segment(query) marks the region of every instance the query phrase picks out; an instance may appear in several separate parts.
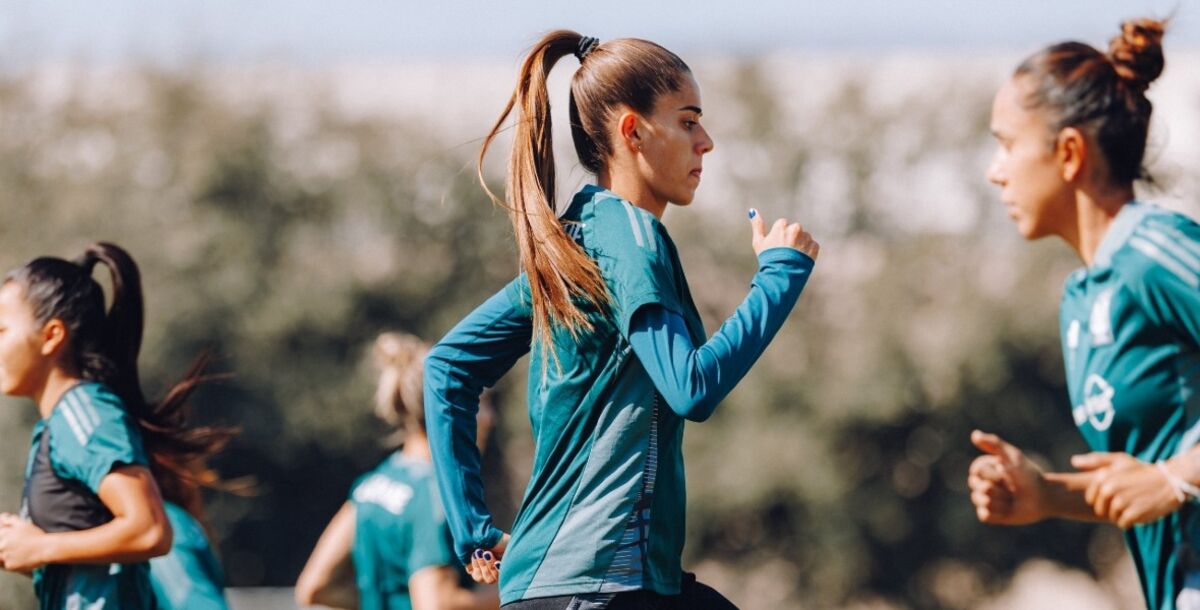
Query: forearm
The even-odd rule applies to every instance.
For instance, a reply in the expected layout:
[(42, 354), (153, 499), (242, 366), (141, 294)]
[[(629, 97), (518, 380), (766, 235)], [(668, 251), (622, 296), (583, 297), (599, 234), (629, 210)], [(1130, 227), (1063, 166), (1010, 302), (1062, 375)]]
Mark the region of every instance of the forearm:
[(346, 502), (325, 529), (296, 582), (294, 594), (297, 604), (303, 606), (318, 604), (335, 608), (357, 608), (357, 590), (354, 580), (354, 571), (351, 555), (355, 534), (356, 508), (354, 504)]
[(630, 331), (631, 345), (662, 395), (674, 411), (681, 416), (696, 421), (706, 420), (723, 399), (749, 371), (786, 320), (801, 292), (813, 267), (812, 259), (794, 250), (780, 248), (765, 252), (759, 257), (760, 267), (745, 299), (707, 342), (696, 348), (681, 317), (655, 304), (635, 312)]
[(118, 516), (111, 521), (98, 527), (83, 530), (45, 534), (40, 564), (96, 563), (137, 563), (169, 552), (172, 539), (172, 533), (165, 517), (160, 520), (150, 519), (140, 519)]
[(514, 306), (506, 293), (514, 287), (511, 283), (509, 288), (494, 295), (451, 330), (426, 356), (424, 367), (424, 403), (426, 424), (437, 482), (459, 559), (466, 564), (473, 549), (491, 547), (498, 543), (504, 533), (494, 525), (485, 503), (476, 433), (480, 397), (484, 389), (493, 385), (528, 351), (533, 328), (527, 314)]
[(478, 393), (471, 390), (454, 388), (471, 382), (469, 378), (451, 379), (456, 374), (451, 364), (437, 357), (436, 349), (426, 361), (425, 386), (426, 426), (434, 465), (434, 472), (459, 559), (465, 563), (474, 549), (494, 546), (504, 533), (494, 525), (490, 512), (486, 506), (481, 474), (481, 457), (476, 442), (475, 416), (478, 410)]

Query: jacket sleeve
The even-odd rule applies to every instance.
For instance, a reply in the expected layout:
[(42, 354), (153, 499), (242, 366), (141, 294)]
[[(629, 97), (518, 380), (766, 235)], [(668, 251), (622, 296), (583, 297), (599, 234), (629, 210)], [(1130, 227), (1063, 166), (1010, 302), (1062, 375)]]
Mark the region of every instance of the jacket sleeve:
[(476, 443), (476, 420), (480, 397), (484, 389), (492, 386), (528, 351), (532, 333), (531, 319), (526, 308), (519, 304), (519, 278), (503, 290), (494, 295), (451, 330), (427, 355), (424, 366), (424, 405), (426, 425), (438, 487), (459, 559), (466, 565), (474, 549), (495, 547), (503, 533), (494, 523), (485, 503), (480, 468), (480, 453)]
[(630, 324), (629, 341), (635, 353), (660, 393), (674, 412), (689, 420), (704, 421), (712, 414), (720, 402), (750, 370), (789, 315), (814, 268), (814, 260), (793, 248), (772, 248), (759, 255), (759, 267), (746, 298), (708, 341), (699, 347), (694, 345), (682, 316), (660, 304), (644, 305), (634, 312)]

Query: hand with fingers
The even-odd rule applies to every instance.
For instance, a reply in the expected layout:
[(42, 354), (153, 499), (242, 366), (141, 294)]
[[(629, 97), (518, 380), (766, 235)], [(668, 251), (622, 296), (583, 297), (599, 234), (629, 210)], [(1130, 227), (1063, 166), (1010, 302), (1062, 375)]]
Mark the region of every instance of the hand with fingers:
[(815, 260), (819, 252), (819, 244), (803, 228), (799, 223), (791, 223), (783, 218), (778, 219), (772, 226), (768, 233), (765, 229), (765, 222), (756, 209), (750, 208), (748, 215), (751, 223), (752, 233), (752, 246), (757, 256), (767, 249), (781, 247), (788, 247), (800, 251)]
[(483, 584), (494, 584), (498, 582), (501, 565), (501, 561), (510, 538), (509, 534), (505, 533), (498, 544), (490, 549), (476, 549), (472, 555), (470, 563), (464, 567), (475, 582)]
[(44, 532), (34, 524), (10, 513), (2, 513), (0, 517), (0, 564), (5, 570), (27, 574), (44, 564), (38, 559), (42, 546), (42, 539)]
[(1170, 472), (1162, 469), (1170, 467), (1165, 465), (1160, 466), (1141, 461), (1126, 453), (1093, 452), (1072, 457), (1072, 465), (1079, 470), (1094, 473), (1094, 478), (1085, 493), (1085, 499), (1098, 517), (1125, 529), (1134, 525), (1153, 522), (1179, 509), (1186, 498), (1172, 483)]
[(971, 435), (971, 442), (985, 454), (974, 459), (969, 469), (968, 484), (979, 521), (990, 524), (1019, 525), (1037, 522), (1049, 516), (1043, 503), (1045, 476), (1041, 469), (1026, 457), (1021, 450), (995, 435), (976, 430)]

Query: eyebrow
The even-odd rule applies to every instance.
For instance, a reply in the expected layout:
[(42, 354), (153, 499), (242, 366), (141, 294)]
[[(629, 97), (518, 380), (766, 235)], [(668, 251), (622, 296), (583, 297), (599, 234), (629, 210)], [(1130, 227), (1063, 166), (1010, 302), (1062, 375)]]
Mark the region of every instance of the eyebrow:
[(692, 105), (686, 105), (679, 108), (679, 110), (684, 111), (690, 111), (695, 113), (698, 115), (702, 115), (702, 110), (700, 107)]

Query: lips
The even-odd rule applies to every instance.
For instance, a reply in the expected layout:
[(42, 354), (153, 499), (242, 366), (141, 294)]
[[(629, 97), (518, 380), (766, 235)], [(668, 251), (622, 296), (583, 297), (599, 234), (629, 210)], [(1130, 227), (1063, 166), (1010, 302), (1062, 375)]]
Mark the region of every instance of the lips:
[(697, 168), (689, 172), (689, 176), (694, 177), (697, 179), (700, 179), (702, 171), (702, 169), (701, 168)]

